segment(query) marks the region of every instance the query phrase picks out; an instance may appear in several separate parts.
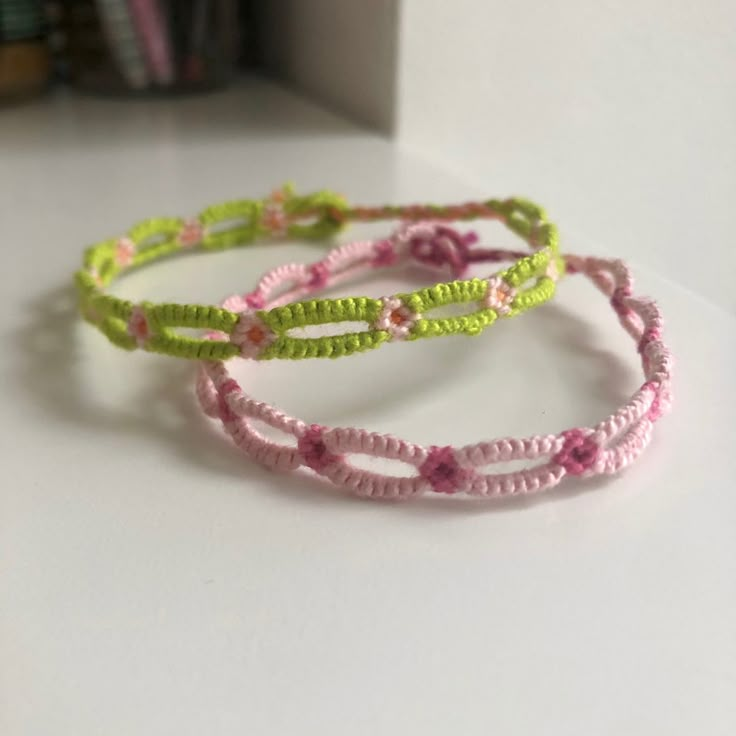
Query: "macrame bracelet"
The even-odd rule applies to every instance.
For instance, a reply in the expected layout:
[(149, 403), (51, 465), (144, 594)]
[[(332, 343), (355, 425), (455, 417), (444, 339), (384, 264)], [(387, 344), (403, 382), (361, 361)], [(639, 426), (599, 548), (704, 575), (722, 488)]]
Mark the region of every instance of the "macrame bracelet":
[[(197, 381), (197, 394), (205, 413), (219, 419), (237, 446), (253, 459), (274, 470), (292, 471), (305, 466), (324, 478), (359, 495), (375, 498), (409, 498), (429, 492), (489, 497), (535, 493), (554, 487), (566, 476), (588, 476), (617, 473), (635, 461), (649, 443), (654, 423), (671, 407), (671, 354), (662, 340), (663, 317), (654, 301), (632, 295), (632, 276), (623, 261), (566, 256), (567, 271), (586, 275), (609, 300), (623, 327), (636, 342), (644, 370), (644, 382), (623, 407), (593, 427), (575, 428), (553, 435), (535, 436), (521, 439), (505, 438), (458, 447), (426, 447), (391, 436), (356, 428), (332, 428), (306, 423), (244, 393), (222, 362), (203, 361)], [(276, 269), (263, 278), (253, 294), (229, 299), (226, 304), (234, 310), (245, 307), (254, 293), (264, 300), (282, 303), (307, 291), (317, 289), (355, 273), (364, 249), (356, 244), (333, 251), (324, 261), (329, 264), (319, 285), (302, 285), (273, 298), (279, 286), (294, 280), (291, 268)], [(408, 477), (387, 475), (359, 468), (349, 462), (350, 453), (405, 462), (414, 472)], [(267, 440), (251, 422), (255, 419), (296, 439), (296, 447)], [(529, 461), (527, 468), (513, 472), (482, 473), (482, 467), (515, 460)], [(516, 257), (512, 251), (493, 251), (491, 258)], [(213, 340), (224, 336), (211, 334)]]
[[(123, 237), (106, 240), (86, 250), (83, 269), (75, 275), (81, 314), (119, 347), (157, 352), (192, 359), (226, 360), (238, 355), (255, 359), (337, 357), (374, 348), (393, 339), (413, 339), (456, 333), (477, 334), (501, 316), (513, 316), (550, 299), (563, 264), (558, 255), (558, 232), (538, 205), (519, 198), (442, 206), (394, 206), (350, 209), (340, 196), (326, 191), (299, 197), (287, 186), (264, 200), (242, 200), (209, 207), (193, 219), (157, 218), (138, 223)], [(402, 228), (391, 238), (371, 244), (373, 265), (388, 265), (408, 253), (421, 262), (449, 265), (455, 281), (381, 300), (367, 298), (319, 299), (263, 310), (262, 296), (256, 291), (241, 312), (209, 305), (135, 303), (107, 294), (104, 289), (120, 273), (175, 253), (193, 249), (215, 250), (246, 244), (262, 236), (326, 239), (347, 222), (400, 218), (413, 221), (430, 217), (436, 222)], [(459, 280), (469, 262), (483, 257), (470, 250), (475, 236), (461, 236), (438, 221), (497, 218), (527, 242), (534, 253), (514, 253), (517, 262), (492, 279)], [(296, 328), (342, 322), (365, 322), (367, 330), (316, 338), (295, 337), (289, 333)], [(474, 312), (454, 319), (432, 318), (425, 314), (440, 305), (474, 303)], [(292, 269), (292, 277), (312, 287), (323, 286), (323, 263), (304, 269)], [(215, 341), (178, 334), (176, 327), (214, 330), (227, 335), (227, 340)]]

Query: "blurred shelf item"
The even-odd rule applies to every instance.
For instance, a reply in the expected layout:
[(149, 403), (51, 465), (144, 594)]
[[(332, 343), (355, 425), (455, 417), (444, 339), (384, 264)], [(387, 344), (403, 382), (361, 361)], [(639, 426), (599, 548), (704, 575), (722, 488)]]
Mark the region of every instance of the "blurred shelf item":
[(36, 93), (41, 91), (46, 87), (50, 73), (49, 55), (45, 37), (45, 23), (42, 2), (34, 0), (3, 0), (0, 4), (0, 98), (14, 98)]
[(176, 93), (201, 91), (223, 86), (230, 81), (238, 53), (238, 0), (81, 0), (75, 3), (63, 4), (62, 24), (66, 35), (71, 81), (80, 88), (103, 94)]

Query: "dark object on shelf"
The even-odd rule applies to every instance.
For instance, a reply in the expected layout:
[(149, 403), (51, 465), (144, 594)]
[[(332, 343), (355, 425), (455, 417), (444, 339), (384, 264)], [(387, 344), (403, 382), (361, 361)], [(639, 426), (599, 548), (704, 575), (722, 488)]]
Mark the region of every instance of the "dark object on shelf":
[(0, 98), (14, 98), (36, 93), (41, 91), (46, 87), (50, 72), (49, 56), (45, 38), (45, 27), (43, 9), (40, 1), (28, 0), (1, 0), (0, 5)]
[(105, 94), (129, 94), (194, 92), (222, 86), (230, 80), (238, 52), (238, 5), (236, 0), (84, 0), (64, 5), (63, 25), (67, 38), (67, 50), (72, 81), (81, 88)]

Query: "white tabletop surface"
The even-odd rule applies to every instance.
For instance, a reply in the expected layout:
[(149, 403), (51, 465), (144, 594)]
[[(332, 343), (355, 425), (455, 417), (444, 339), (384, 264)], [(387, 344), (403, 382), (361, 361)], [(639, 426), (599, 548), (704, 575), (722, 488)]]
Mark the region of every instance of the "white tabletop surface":
[[(659, 300), (667, 319), (666, 336), (677, 356), (676, 410), (660, 423), (649, 452), (621, 478), (574, 483), (527, 502), (481, 503), (433, 498), (399, 505), (356, 500), (305, 476), (278, 476), (250, 465), (200, 413), (192, 396), (192, 365), (169, 358), (117, 350), (75, 317), (70, 280), (85, 246), (153, 214), (192, 214), (207, 204), (239, 196), (260, 196), (288, 178), (303, 191), (329, 186), (362, 203), (459, 200), (511, 192), (483, 192), (279, 89), (253, 80), (228, 93), (184, 101), (121, 102), (60, 96), (0, 112), (0, 230), (5, 264), (0, 273), (2, 355), (0, 597), (0, 733), (9, 736), (149, 734), (401, 734), (730, 735), (736, 732), (736, 466), (734, 447), (736, 336), (734, 316), (652, 273), (637, 270), (639, 290)], [(238, 365), (235, 372), (257, 394), (314, 421), (365, 426), (436, 444), (563, 429), (603, 418), (641, 383), (633, 346), (597, 292), (577, 276), (561, 284), (556, 302), (474, 339), (460, 337), (394, 346), (342, 361)], [(261, 271), (282, 261), (313, 259), (317, 245), (269, 245), (174, 260), (131, 275), (117, 289), (131, 298), (212, 301), (247, 288)], [(385, 279), (342, 291), (377, 294), (396, 285)], [(485, 241), (508, 242), (494, 227), (482, 227)], [(569, 235), (567, 250), (587, 250)], [(352, 232), (385, 232), (381, 225)]]

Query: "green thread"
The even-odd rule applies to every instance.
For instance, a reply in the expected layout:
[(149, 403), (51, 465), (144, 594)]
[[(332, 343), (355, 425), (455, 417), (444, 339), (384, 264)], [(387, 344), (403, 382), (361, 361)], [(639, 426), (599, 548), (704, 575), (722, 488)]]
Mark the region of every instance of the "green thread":
[(282, 334), (291, 329), (295, 328), (333, 323), (361, 321), (371, 322), (377, 319), (381, 304), (378, 300), (362, 297), (357, 298), (319, 299), (298, 302), (258, 313), (263, 322), (275, 332)]
[[(119, 274), (173, 254), (191, 250), (217, 250), (245, 245), (274, 232), (266, 215), (274, 206), (284, 213), (288, 237), (320, 240), (334, 235), (347, 221), (403, 218), (409, 220), (498, 218), (536, 250), (497, 275), (516, 293), (504, 316), (513, 317), (547, 301), (554, 294), (556, 282), (547, 275), (552, 259), (560, 276), (564, 273), (564, 261), (558, 254), (559, 234), (541, 207), (526, 199), (518, 198), (452, 205), (385, 206), (374, 208), (349, 208), (342, 197), (326, 190), (298, 197), (289, 184), (266, 200), (235, 200), (206, 207), (193, 221), (180, 218), (148, 218), (128, 230), (126, 246), (134, 245), (132, 254), (119, 254), (121, 239), (107, 239), (85, 250), (84, 268), (75, 274), (80, 312), (116, 345), (132, 351), (140, 343), (144, 350), (190, 359), (225, 360), (240, 354), (240, 347), (233, 342), (192, 337), (177, 333), (174, 328), (202, 329), (231, 335), (241, 316), (216, 306), (142, 303), (137, 305), (101, 291)], [(257, 312), (262, 323), (274, 336), (256, 357), (261, 360), (339, 357), (374, 349), (392, 338), (387, 330), (375, 328), (383, 307), (381, 300), (362, 297), (331, 299), (311, 299)], [(417, 316), (405, 338), (409, 340), (455, 334), (477, 335), (499, 318), (499, 312), (482, 304), (488, 288), (487, 280), (475, 278), (439, 284), (396, 296)], [(367, 330), (320, 337), (296, 337), (287, 333), (294, 329), (343, 322), (364, 322)], [(450, 317), (431, 317), (431, 311), (441, 306), (477, 303), (472, 313)], [(137, 340), (128, 330), (133, 315), (145, 319), (146, 333)]]
[(377, 330), (313, 338), (294, 338), (287, 336), (281, 336), (258, 356), (258, 360), (267, 360), (276, 358), (293, 360), (311, 358), (336, 358), (370, 350), (376, 348), (389, 339), (388, 332)]

